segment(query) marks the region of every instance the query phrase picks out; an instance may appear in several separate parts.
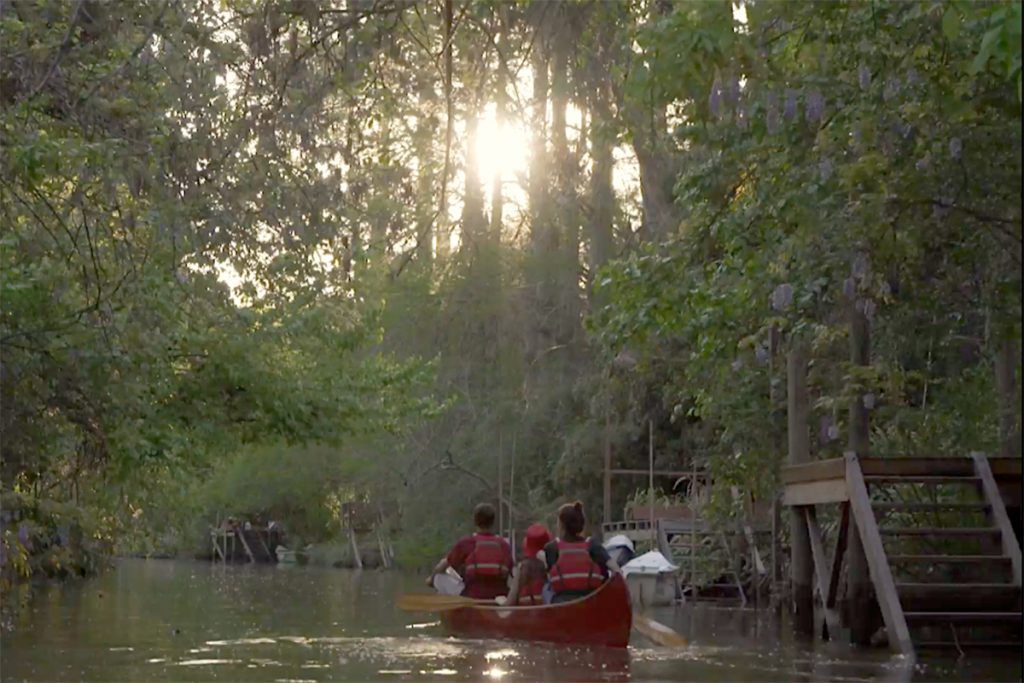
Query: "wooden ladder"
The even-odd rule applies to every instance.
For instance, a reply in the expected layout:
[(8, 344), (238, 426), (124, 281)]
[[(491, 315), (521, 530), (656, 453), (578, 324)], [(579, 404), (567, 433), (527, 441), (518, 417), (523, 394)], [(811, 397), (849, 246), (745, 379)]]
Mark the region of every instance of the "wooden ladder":
[[(912, 654), (915, 646), (960, 646), (961, 628), (1006, 628), (1016, 636), (1006, 643), (988, 641), (984, 645), (1020, 645), (1021, 609), (1021, 551), (986, 456), (975, 453), (959, 474), (930, 475), (916, 474), (865, 476), (856, 455), (846, 455), (846, 474), (850, 509), (867, 558), (869, 570), (890, 642), (901, 653)], [(895, 539), (904, 547), (914, 548), (913, 552), (886, 553), (884, 540)], [(834, 597), (834, 585), (825, 588), (819, 573), (822, 596)], [(938, 633), (952, 635), (951, 640), (926, 637)], [(977, 499), (967, 500), (973, 490)]]

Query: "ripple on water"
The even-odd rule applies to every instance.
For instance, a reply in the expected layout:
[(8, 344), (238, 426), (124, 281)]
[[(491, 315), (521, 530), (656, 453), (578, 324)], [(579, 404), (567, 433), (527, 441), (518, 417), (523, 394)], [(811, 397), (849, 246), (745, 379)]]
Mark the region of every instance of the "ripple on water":
[(256, 638), (246, 638), (227, 640), (216, 640), (206, 641), (205, 644), (209, 646), (251, 645), (260, 644), (276, 644), (276, 640), (272, 638), (262, 637), (258, 637)]
[(201, 666), (212, 665), (233, 664), (237, 664), (241, 663), (241, 660), (235, 659), (190, 659), (173, 663), (177, 666)]

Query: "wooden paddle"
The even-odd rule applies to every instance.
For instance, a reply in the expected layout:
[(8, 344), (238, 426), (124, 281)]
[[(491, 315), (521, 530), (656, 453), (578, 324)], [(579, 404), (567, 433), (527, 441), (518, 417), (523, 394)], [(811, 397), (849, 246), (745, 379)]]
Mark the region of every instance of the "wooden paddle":
[(634, 613), (633, 618), (633, 627), (643, 635), (658, 645), (666, 647), (684, 647), (689, 644), (686, 638), (671, 628), (639, 613)]
[(478, 600), (461, 596), (412, 593), (401, 595), (396, 604), (400, 610), (412, 612), (436, 612), (447, 611), (479, 605), (494, 605), (494, 601), (486, 600)]

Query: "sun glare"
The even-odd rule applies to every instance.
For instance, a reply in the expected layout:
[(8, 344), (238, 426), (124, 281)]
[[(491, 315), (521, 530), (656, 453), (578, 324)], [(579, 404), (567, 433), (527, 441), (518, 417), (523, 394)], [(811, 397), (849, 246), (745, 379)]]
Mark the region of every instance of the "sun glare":
[(517, 122), (506, 120), (498, 124), (495, 105), (492, 103), (487, 105), (479, 122), (476, 145), (479, 176), (487, 191), (497, 176), (503, 184), (515, 178), (516, 174), (526, 171), (528, 164), (529, 137), (525, 129)]

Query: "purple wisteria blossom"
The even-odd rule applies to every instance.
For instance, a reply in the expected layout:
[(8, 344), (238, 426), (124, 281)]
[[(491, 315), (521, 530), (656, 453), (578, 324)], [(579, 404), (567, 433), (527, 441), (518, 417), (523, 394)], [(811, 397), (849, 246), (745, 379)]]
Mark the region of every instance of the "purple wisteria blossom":
[(858, 70), (858, 80), (861, 90), (866, 90), (870, 87), (871, 81), (871, 71), (867, 66), (862, 64)]
[(709, 94), (709, 98), (708, 102), (709, 110), (713, 116), (717, 117), (721, 114), (722, 96), (722, 92), (720, 80), (717, 76), (713, 83)]
[(766, 113), (766, 124), (769, 134), (777, 134), (780, 128), (780, 120), (778, 95), (774, 93), (770, 93), (767, 98)]
[(799, 91), (792, 89), (786, 89), (783, 112), (784, 117), (787, 121), (791, 121), (795, 119), (797, 114)]
[(816, 89), (808, 92), (806, 103), (805, 118), (809, 123), (813, 123), (821, 121), (824, 115), (825, 105), (824, 97), (820, 91)]
[(855, 295), (856, 291), (856, 286), (853, 278), (845, 278), (843, 285), (843, 293), (847, 298), (851, 298)]
[(820, 419), (819, 426), (819, 439), (821, 442), (826, 443), (832, 440), (831, 429), (834, 424), (831, 416), (825, 416)]
[(857, 254), (853, 260), (851, 268), (853, 276), (861, 280), (865, 279), (868, 275), (870, 271), (870, 262), (868, 256), (862, 252)]
[(954, 137), (949, 142), (949, 150), (951, 157), (955, 160), (960, 160), (962, 157), (963, 145), (962, 140), (958, 137)]
[(899, 92), (901, 86), (899, 78), (896, 75), (887, 80), (883, 89), (883, 99), (886, 101), (893, 99)]
[(824, 158), (819, 161), (818, 168), (819, 179), (823, 182), (828, 182), (832, 175), (833, 169), (832, 163), (828, 158)]
[(780, 311), (788, 309), (791, 305), (793, 300), (793, 286), (788, 283), (784, 283), (777, 286), (774, 290), (771, 297), (771, 306), (773, 310)]
[(740, 82), (739, 78), (734, 75), (730, 75), (728, 82), (728, 86), (725, 93), (727, 103), (732, 106), (736, 106), (740, 100), (741, 92)]
[(763, 365), (767, 363), (770, 357), (769, 351), (765, 345), (759, 344), (755, 350), (755, 357), (758, 362)]
[(872, 321), (876, 310), (876, 306), (875, 302), (869, 299), (865, 299), (857, 302), (856, 309), (862, 313), (868, 321)]

